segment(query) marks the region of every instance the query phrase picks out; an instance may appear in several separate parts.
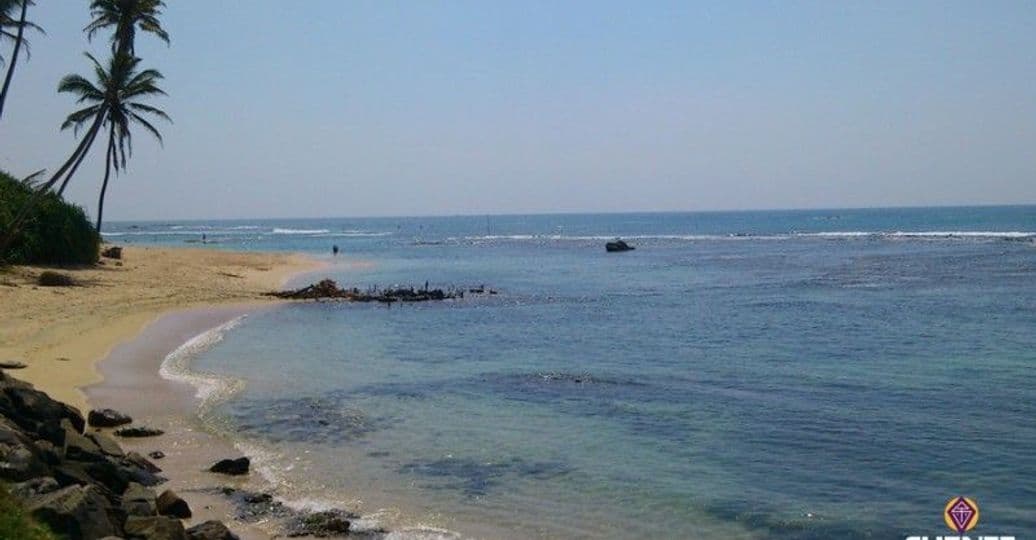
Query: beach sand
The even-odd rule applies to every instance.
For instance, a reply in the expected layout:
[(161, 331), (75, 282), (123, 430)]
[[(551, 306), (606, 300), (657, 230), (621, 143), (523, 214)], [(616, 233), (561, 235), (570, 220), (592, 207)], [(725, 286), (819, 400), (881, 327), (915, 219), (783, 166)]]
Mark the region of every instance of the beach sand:
[(261, 293), (279, 289), (294, 275), (320, 269), (324, 263), (298, 254), (232, 252), (215, 250), (147, 247), (125, 247), (121, 261), (102, 259), (103, 265), (62, 271), (71, 275), (80, 285), (71, 287), (39, 287), (35, 285), (37, 276), (46, 269), (37, 267), (14, 267), (0, 272), (0, 361), (21, 361), (29, 366), (14, 373), (54, 398), (88, 411), (87, 402), (80, 388), (101, 380), (95, 364), (108, 355), (116, 345), (134, 337), (163, 313), (200, 306), (274, 302)]

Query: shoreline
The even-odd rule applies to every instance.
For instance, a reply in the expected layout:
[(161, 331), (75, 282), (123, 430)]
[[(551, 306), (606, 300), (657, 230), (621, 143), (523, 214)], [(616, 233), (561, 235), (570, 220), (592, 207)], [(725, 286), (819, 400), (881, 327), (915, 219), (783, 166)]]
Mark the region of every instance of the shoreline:
[(69, 287), (40, 287), (34, 282), (40, 273), (51, 268), (18, 265), (0, 275), (0, 303), (6, 307), (0, 318), (0, 360), (27, 364), (15, 374), (56, 399), (88, 411), (88, 402), (81, 389), (103, 380), (96, 366), (120, 344), (133, 340), (164, 315), (187, 309), (235, 304), (272, 305), (284, 301), (262, 295), (266, 292), (282, 289), (291, 279), (328, 267), (328, 262), (297, 253), (243, 252), (206, 249), (124, 246), (122, 260), (103, 259), (94, 267), (58, 270), (69, 275), (80, 285)]

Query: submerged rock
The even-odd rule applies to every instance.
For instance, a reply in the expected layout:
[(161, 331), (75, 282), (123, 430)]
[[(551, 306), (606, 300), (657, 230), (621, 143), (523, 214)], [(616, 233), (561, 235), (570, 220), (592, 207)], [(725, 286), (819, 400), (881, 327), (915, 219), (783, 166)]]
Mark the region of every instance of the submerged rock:
[(89, 425), (93, 427), (115, 427), (131, 423), (133, 419), (129, 416), (112, 409), (104, 408), (106, 409), (97, 409), (89, 411), (87, 420)]
[(351, 526), (351, 519), (357, 518), (353, 514), (337, 510), (330, 510), (301, 515), (290, 522), (287, 526), (287, 536), (291, 537), (300, 536), (313, 536), (317, 537), (344, 536), (348, 534)]
[(114, 432), (118, 436), (128, 438), (132, 438), (151, 437), (163, 435), (164, 431), (160, 429), (142, 426), (140, 427), (133, 427), (120, 429)]
[(250, 462), (249, 458), (244, 457), (233, 459), (223, 459), (212, 465), (209, 469), (210, 472), (236, 476), (249, 473)]

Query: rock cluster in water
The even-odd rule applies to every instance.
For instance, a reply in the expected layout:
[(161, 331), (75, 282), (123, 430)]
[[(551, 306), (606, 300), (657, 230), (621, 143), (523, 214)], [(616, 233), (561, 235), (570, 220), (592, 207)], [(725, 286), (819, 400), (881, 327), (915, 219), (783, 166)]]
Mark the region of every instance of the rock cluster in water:
[[(464, 291), (451, 289), (445, 290), (439, 288), (429, 289), (427, 283), (423, 289), (416, 289), (412, 287), (400, 288), (371, 289), (365, 292), (357, 288), (341, 289), (334, 280), (324, 279), (317, 283), (295, 290), (270, 292), (265, 294), (279, 298), (290, 299), (337, 300), (360, 302), (378, 302), (390, 304), (396, 302), (412, 302), (435, 301), (464, 298)], [(472, 293), (485, 293), (485, 287), (477, 289), (470, 289)], [(489, 293), (496, 294), (495, 290)]]

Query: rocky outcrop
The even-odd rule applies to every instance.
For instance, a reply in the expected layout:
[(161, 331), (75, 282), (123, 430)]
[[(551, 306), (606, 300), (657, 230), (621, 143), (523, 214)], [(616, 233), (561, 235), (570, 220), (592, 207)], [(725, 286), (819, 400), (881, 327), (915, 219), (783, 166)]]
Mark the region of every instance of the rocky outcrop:
[(335, 280), (325, 279), (319, 282), (296, 290), (271, 292), (265, 294), (279, 298), (290, 299), (335, 300), (363, 302), (379, 302), (389, 304), (396, 302), (412, 302), (435, 301), (464, 298), (463, 290), (429, 289), (428, 284), (422, 289), (417, 289), (413, 287), (376, 289), (365, 291), (355, 288), (344, 289), (339, 287)]
[[(179, 519), (189, 517), (192, 513), (186, 502), (169, 490), (157, 497), (151, 487), (164, 482), (159, 468), (136, 452), (125, 453), (115, 440), (99, 432), (83, 433), (86, 423), (78, 410), (50, 398), (27, 383), (11, 378), (0, 370), (0, 477), (13, 497), (19, 499), (34, 518), (71, 540), (94, 540), (108, 537), (155, 540), (188, 540), (188, 535)], [(201, 532), (210, 536), (191, 536), (193, 540), (225, 539), (216, 525), (208, 524)]]
[(89, 412), (87, 420), (89, 425), (93, 427), (100, 427), (105, 428), (116, 427), (127, 424), (132, 423), (132, 417), (111, 409), (106, 408), (104, 409), (96, 409)]
[(250, 462), (249, 458), (244, 457), (233, 459), (223, 459), (212, 465), (208, 470), (211, 472), (235, 476), (247, 474), (249, 470)]

